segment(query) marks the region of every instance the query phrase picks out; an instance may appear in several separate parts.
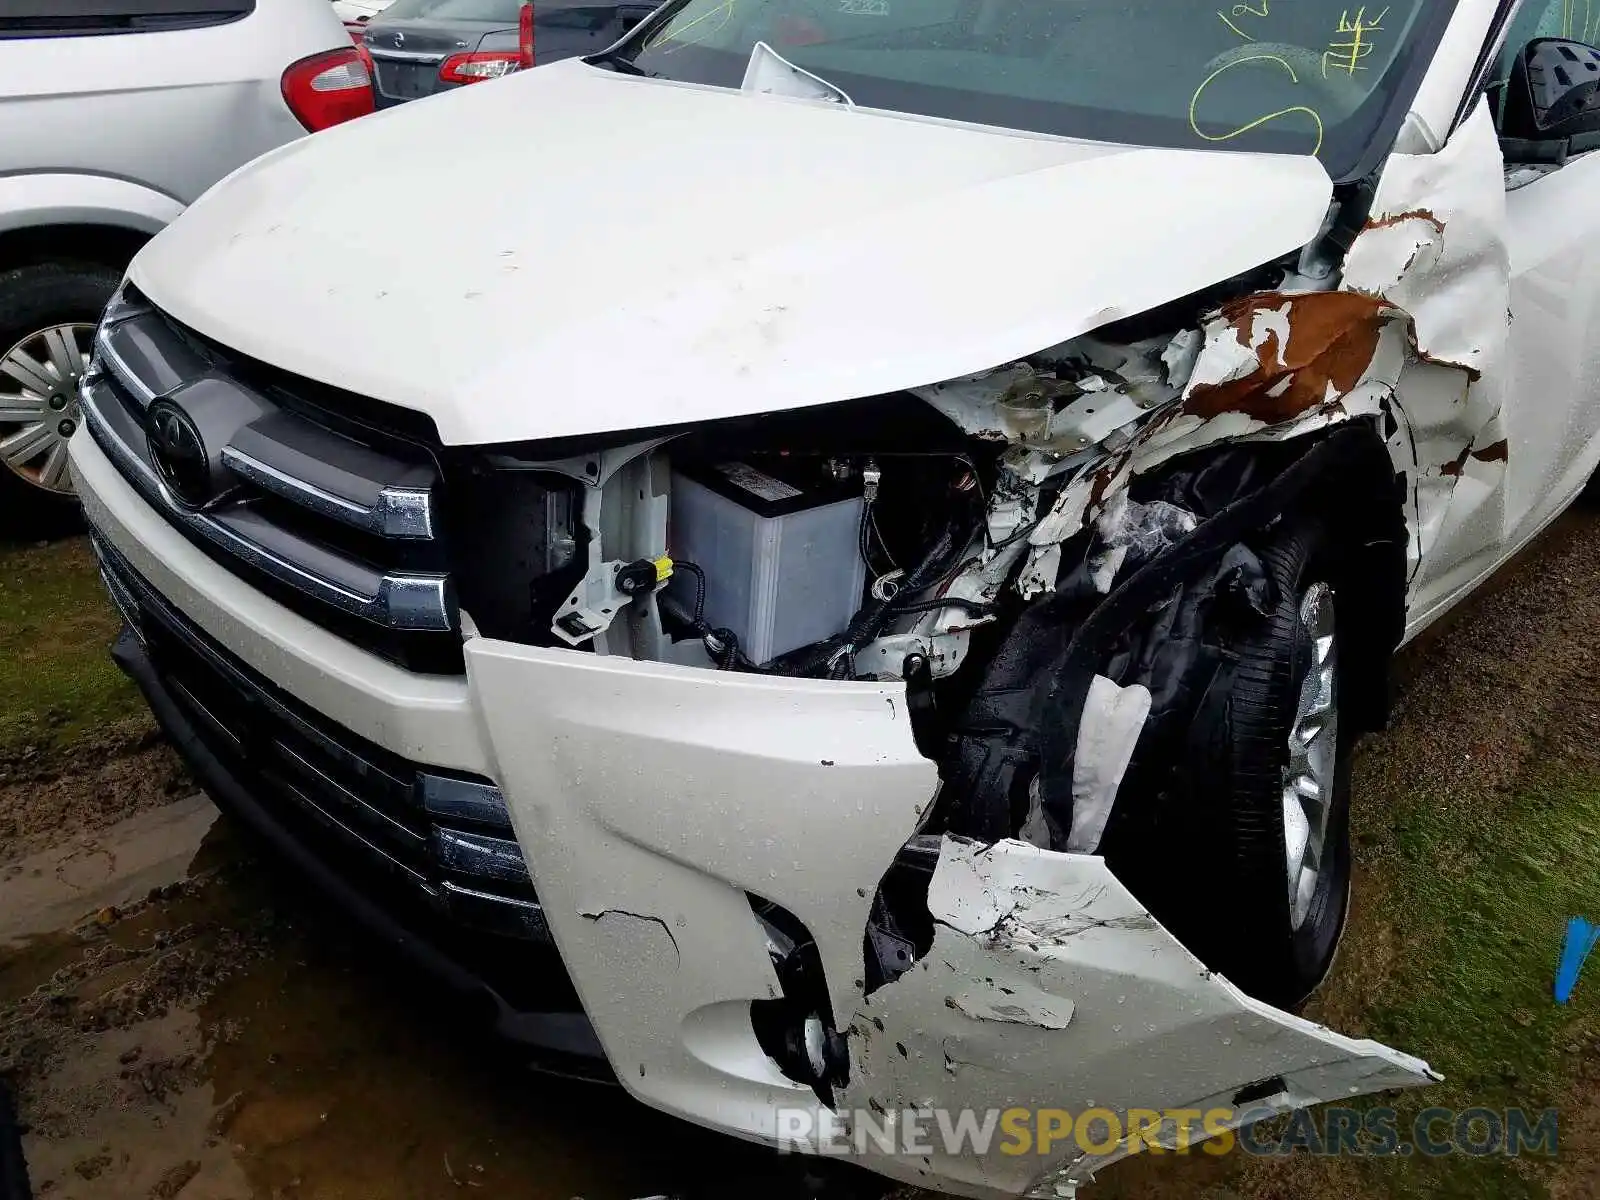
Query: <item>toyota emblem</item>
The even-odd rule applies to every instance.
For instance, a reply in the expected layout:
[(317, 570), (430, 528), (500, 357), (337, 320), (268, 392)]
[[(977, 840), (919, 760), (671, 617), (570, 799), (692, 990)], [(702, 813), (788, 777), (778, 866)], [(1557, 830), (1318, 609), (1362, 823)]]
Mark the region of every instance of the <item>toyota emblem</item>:
[(151, 459), (162, 480), (180, 501), (193, 507), (203, 506), (211, 497), (211, 475), (208, 455), (197, 426), (183, 409), (169, 400), (156, 399), (146, 412), (147, 436)]

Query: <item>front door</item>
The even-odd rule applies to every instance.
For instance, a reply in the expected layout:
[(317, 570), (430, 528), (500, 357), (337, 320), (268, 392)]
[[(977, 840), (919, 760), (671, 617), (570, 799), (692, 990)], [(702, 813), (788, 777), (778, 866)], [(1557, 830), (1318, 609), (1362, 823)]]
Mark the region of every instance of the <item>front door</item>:
[[(1507, 169), (1507, 245), (1511, 262), (1511, 302), (1507, 393), (1504, 420), (1508, 436), (1506, 516), (1511, 545), (1521, 544), (1567, 503), (1597, 465), (1600, 430), (1600, 151), (1575, 155), (1561, 168), (1540, 172), (1514, 166)], [(1592, 43), (1600, 42), (1600, 4), (1574, 3), (1570, 0), (1526, 0), (1513, 21), (1492, 84), (1503, 88), (1517, 55), (1535, 37), (1565, 37)]]

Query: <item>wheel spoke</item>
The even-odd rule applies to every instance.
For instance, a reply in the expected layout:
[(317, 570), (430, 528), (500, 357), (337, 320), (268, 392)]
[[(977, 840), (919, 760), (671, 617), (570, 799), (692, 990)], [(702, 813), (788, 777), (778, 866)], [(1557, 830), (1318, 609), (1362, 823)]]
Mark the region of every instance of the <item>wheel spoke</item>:
[(76, 342), (69, 328), (57, 327), (46, 331), (44, 337), (50, 356), (50, 364), (55, 370), (58, 380), (67, 381), (82, 371), (82, 364)]
[(1329, 711), (1333, 703), (1333, 670), (1329, 667), (1320, 667), (1307, 679), (1307, 689), (1315, 689), (1308, 698), (1307, 715), (1320, 715)]
[(1284, 815), (1286, 862), (1289, 880), (1297, 882), (1299, 873), (1304, 861), (1311, 831), (1310, 822), (1298, 802), (1293, 797), (1284, 797)]
[(0, 372), (19, 382), (26, 388), (44, 398), (56, 390), (56, 383), (50, 376), (45, 366), (18, 347), (0, 361)]
[(1299, 875), (1294, 893), (1294, 911), (1299, 914), (1308, 914), (1316, 893), (1318, 881), (1318, 871), (1308, 865)]
[(47, 424), (40, 423), (25, 427), (0, 442), (0, 458), (13, 467), (20, 467), (35, 458), (57, 438), (55, 431)]
[(59, 439), (50, 450), (40, 473), (40, 484), (47, 488), (59, 490), (68, 477), (68, 444), (66, 439)]
[(30, 424), (40, 421), (47, 414), (48, 406), (45, 400), (28, 392), (23, 393), (0, 395), (0, 424)]
[(1310, 915), (1327, 855), (1328, 822), (1332, 807), (1337, 766), (1337, 653), (1332, 589), (1324, 583), (1311, 584), (1300, 600), (1299, 625), (1310, 650), (1287, 740), (1288, 760), (1282, 773), (1282, 806), (1290, 917), (1293, 927), (1299, 929)]

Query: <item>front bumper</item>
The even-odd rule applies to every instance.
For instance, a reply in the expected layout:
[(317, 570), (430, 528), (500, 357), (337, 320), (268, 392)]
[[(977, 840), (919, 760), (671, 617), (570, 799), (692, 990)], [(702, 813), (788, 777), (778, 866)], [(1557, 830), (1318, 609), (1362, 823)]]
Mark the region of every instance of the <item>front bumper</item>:
[[(946, 839), (928, 892), (933, 948), (906, 974), (866, 996), (865, 931), (878, 885), (916, 829), (938, 786), (934, 766), (916, 752), (902, 686), (711, 672), (469, 637), (463, 679), (411, 674), (359, 650), (250, 588), (188, 541), (134, 492), (89, 438), (72, 443), (77, 486), (95, 533), (173, 613), (320, 721), (404, 760), (491, 779), (502, 792), (551, 937), (612, 1070), (633, 1095), (661, 1110), (752, 1140), (782, 1145), (803, 1109), (813, 1128), (829, 1125), (813, 1091), (787, 1078), (760, 1046), (751, 1023), (751, 1003), (783, 994), (751, 900), (773, 902), (804, 924), (817, 946), (832, 1014), (848, 1036), (849, 1082), (834, 1093), (842, 1112), (870, 1115), (941, 1109), (940, 1124), (1015, 1106), (1058, 1113), (1204, 1110), (1212, 1133), (1273, 1111), (1431, 1080), (1426, 1064), (1372, 1042), (1352, 1040), (1250, 999), (1207, 970), (1142, 908), (1097, 857), (1059, 854), (1008, 841), (986, 849)], [(883, 1147), (872, 1136), (856, 1142), (868, 1165), (891, 1176), (973, 1196), (1054, 1195), (1129, 1151), (1067, 1140), (1019, 1154), (1014, 1142)], [(248, 813), (249, 793), (238, 775), (206, 768), (208, 749), (166, 714), (162, 718), (222, 797)], [(161, 715), (172, 700), (125, 642), (122, 653)], [(499, 969), (527, 969), (534, 947), (506, 945)]]

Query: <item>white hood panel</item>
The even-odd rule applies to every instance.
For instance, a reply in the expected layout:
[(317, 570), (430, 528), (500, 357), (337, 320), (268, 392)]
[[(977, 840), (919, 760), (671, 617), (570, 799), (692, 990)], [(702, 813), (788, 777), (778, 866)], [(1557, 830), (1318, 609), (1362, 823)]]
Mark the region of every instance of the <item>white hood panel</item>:
[(295, 373), (432, 415), (445, 443), (469, 444), (587, 434), (772, 411), (914, 387), (986, 369), (1199, 289), (1301, 246), (1317, 234), (1332, 189), (1316, 159), (1123, 147), (1045, 138), (631, 77), (569, 61), (367, 117), (290, 145), (215, 187), (136, 259), (132, 278), (159, 306), (221, 343)]

